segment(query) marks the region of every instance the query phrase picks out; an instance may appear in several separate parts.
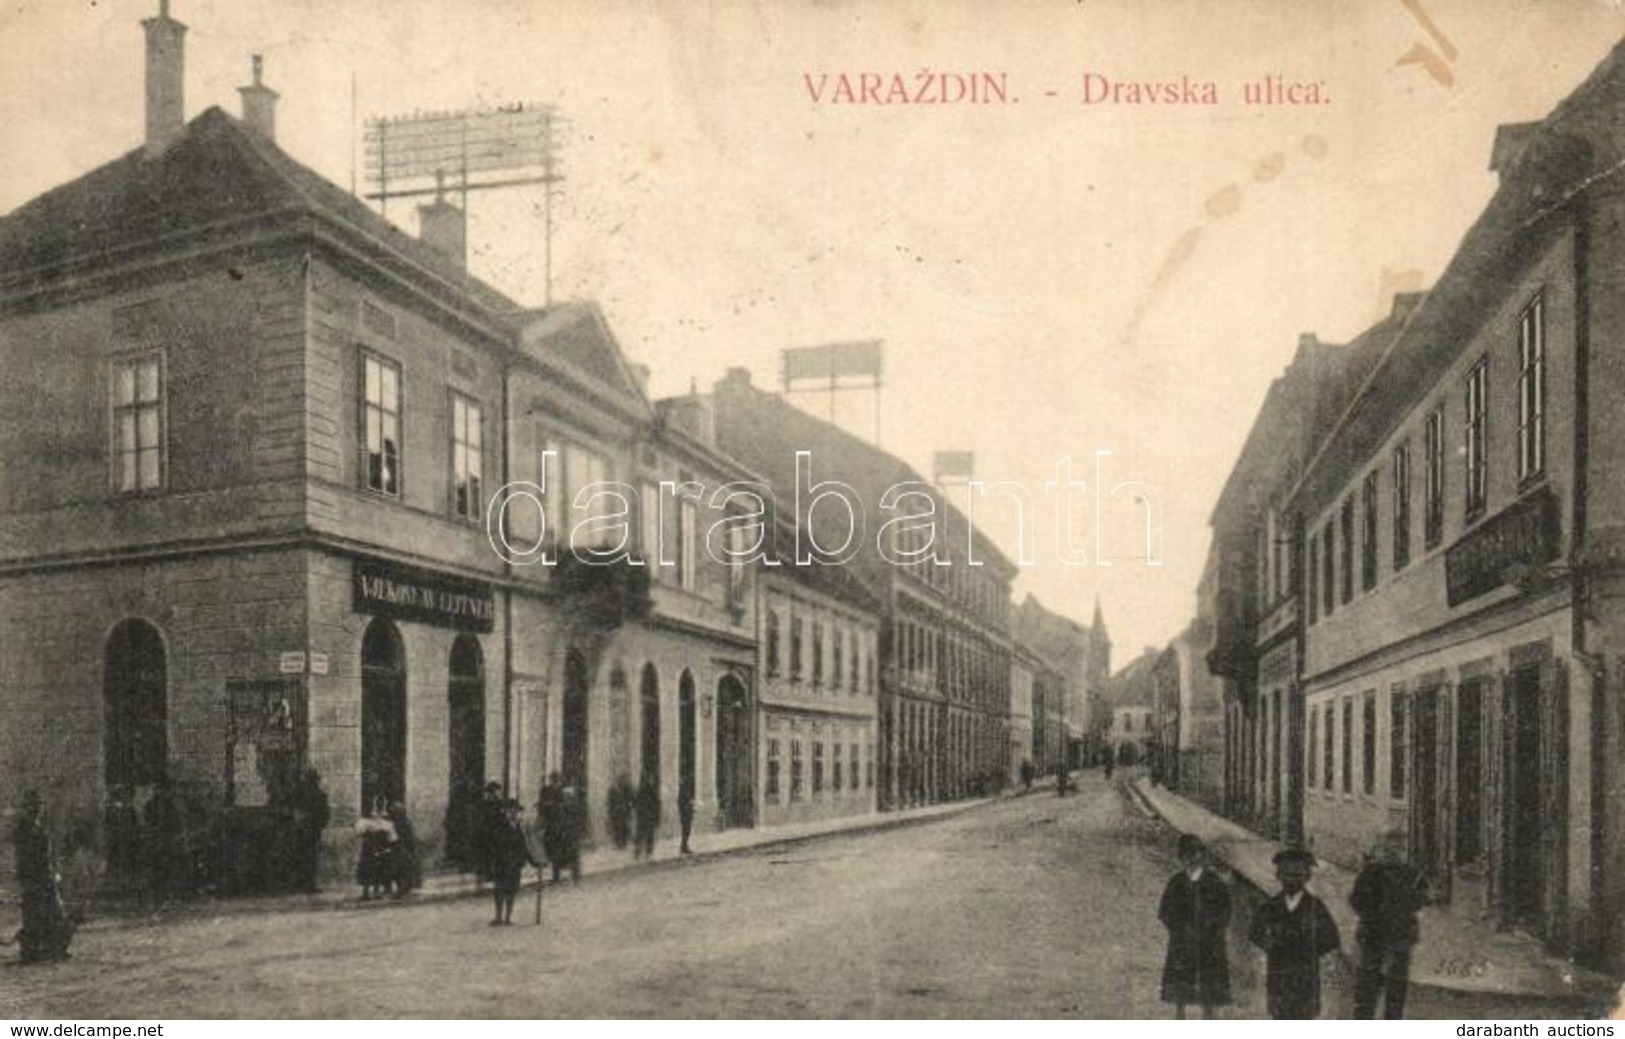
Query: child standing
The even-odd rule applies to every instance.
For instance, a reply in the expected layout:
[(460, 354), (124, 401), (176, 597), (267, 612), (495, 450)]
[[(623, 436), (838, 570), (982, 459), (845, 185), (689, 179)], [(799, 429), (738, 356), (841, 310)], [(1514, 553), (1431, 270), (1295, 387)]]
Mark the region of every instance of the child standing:
[(1228, 1005), (1232, 1002), (1226, 939), (1232, 907), (1227, 883), (1207, 866), (1205, 850), (1198, 838), (1186, 833), (1179, 839), (1178, 854), (1181, 868), (1167, 883), (1159, 906), (1158, 917), (1168, 931), (1169, 939), (1162, 982), (1161, 999), (1174, 1004), (1176, 1019), (1185, 1019), (1186, 1004), (1200, 1004), (1204, 1020), (1213, 1017), (1214, 1006)]
[(1320, 958), (1341, 945), (1337, 927), (1325, 905), (1304, 887), (1316, 863), (1314, 856), (1302, 848), (1285, 848), (1272, 857), (1282, 890), (1257, 909), (1250, 930), (1250, 941), (1267, 954), (1267, 1007), (1272, 1019), (1315, 1019), (1320, 1013)]

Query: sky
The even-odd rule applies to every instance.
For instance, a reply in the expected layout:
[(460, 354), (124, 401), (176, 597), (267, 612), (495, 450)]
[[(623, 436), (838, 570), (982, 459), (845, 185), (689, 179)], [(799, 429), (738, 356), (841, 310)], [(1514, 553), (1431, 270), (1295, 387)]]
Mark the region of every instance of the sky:
[[(1543, 118), (1625, 35), (1621, 0), (1167, 0), (673, 2), (472, 0), (172, 0), (172, 15), (187, 24), (186, 115), (216, 104), (235, 114), (252, 53), (264, 54), (266, 83), (279, 91), (278, 143), (345, 188), (359, 175), (360, 121), (372, 116), (519, 102), (556, 104), (567, 120), (555, 216), (553, 297), (597, 300), (630, 360), (650, 366), (655, 397), (707, 388), (731, 366), (750, 368), (756, 384), (777, 390), (781, 349), (859, 338), (884, 341), (879, 442), (929, 476), (934, 450), (974, 450), (978, 478), (1028, 488), (1027, 556), (1015, 589), (1085, 622), (1100, 601), (1118, 665), (1176, 636), (1193, 617), (1213, 505), (1271, 382), (1289, 363), (1303, 332), (1344, 343), (1389, 310), (1393, 291), (1425, 287), (1442, 269), (1496, 186), (1487, 165), (1496, 125)], [(0, 9), (0, 214), (137, 146), (142, 132), (142, 19), (156, 13), (157, 0), (10, 2)], [(470, 206), (471, 270), (525, 304), (544, 302), (542, 196), (526, 188), (475, 195)], [(1004, 83), (1002, 104), (858, 103), (863, 72), (940, 94), (945, 73)], [(1046, 485), (1068, 457), (1077, 480), (1072, 540), (1089, 564), (1063, 562)], [(1130, 103), (1128, 84), (1184, 80), (1217, 103)], [(1014, 510), (990, 498), (977, 517), (1012, 558), (1019, 557)], [(876, 435), (873, 397), (853, 392), (836, 403), (835, 419), (866, 438)], [(1309, 104), (1247, 104), (1244, 86), (1270, 78), (1316, 96)], [(1125, 506), (1130, 492), (1155, 502), (1159, 520), (1146, 561), (1141, 513)], [(416, 216), (398, 201), (388, 215), (415, 233)], [(795, 394), (796, 403), (827, 415), (825, 395)], [(814, 459), (815, 476), (839, 476), (840, 459)]]

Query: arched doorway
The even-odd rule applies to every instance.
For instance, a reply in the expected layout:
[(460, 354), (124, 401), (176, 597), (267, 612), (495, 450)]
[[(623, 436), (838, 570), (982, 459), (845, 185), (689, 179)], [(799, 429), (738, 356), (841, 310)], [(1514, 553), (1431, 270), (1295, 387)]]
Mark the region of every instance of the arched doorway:
[(589, 674), (585, 656), (577, 650), (571, 650), (566, 656), (562, 710), (561, 772), (563, 783), (574, 788), (578, 796), (585, 802), (588, 771), (588, 733)]
[(658, 790), (660, 785), (661, 747), (659, 681), (657, 669), (650, 662), (643, 670), (640, 688), (640, 779), (651, 779)]
[(679, 745), (678, 749), (679, 799), (694, 796), (697, 790), (697, 737), (695, 691), (695, 684), (691, 673), (685, 670), (680, 677), (679, 688)]
[(450, 652), (448, 666), (448, 793), (444, 830), (446, 837), (446, 859), (461, 866), (475, 866), (479, 804), (485, 777), (486, 740), (485, 735), (485, 695), (482, 651), (476, 636), (464, 632), (455, 639)]
[(361, 812), (367, 812), (378, 797), (388, 801), (405, 799), (406, 729), (406, 676), (404, 650), (398, 630), (387, 620), (375, 619), (366, 627), (361, 650), (362, 677), (361, 756)]
[(753, 808), (751, 736), (748, 696), (745, 686), (735, 675), (723, 676), (717, 687), (716, 722), (716, 788), (718, 804), (725, 826), (740, 827), (752, 825)]
[(104, 655), (104, 781), (109, 792), (124, 786), (126, 796), (137, 787), (159, 783), (167, 778), (167, 682), (166, 655), (161, 637), (152, 624), (133, 618), (119, 623), (109, 636)]

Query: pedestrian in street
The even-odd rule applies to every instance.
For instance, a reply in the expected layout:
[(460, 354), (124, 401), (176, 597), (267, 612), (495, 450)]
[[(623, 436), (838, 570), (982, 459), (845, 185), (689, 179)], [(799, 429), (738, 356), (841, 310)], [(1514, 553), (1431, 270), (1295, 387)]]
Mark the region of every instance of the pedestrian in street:
[(1417, 913), (1429, 900), (1425, 878), (1405, 860), (1405, 835), (1395, 830), (1381, 834), (1357, 877), (1349, 901), (1359, 919), (1356, 935), (1361, 954), (1354, 992), (1354, 1018), (1372, 1020), (1381, 995), (1386, 1019), (1403, 1019), (1412, 949), (1420, 936)]
[(554, 846), (548, 850), (548, 857), (551, 864), (554, 884), (559, 882), (562, 870), (568, 869), (573, 882), (579, 883), (581, 871), (580, 862), (580, 845), (585, 835), (586, 828), (584, 794), (572, 786), (564, 786), (560, 793), (559, 816), (554, 835)]
[(1030, 793), (1034, 779), (1034, 768), (1030, 759), (1023, 759), (1020, 766), (1020, 779), (1025, 793)]
[(1104, 777), (1108, 782), (1112, 780), (1115, 767), (1115, 752), (1108, 748), (1105, 756), (1103, 768), (1104, 770)]
[(368, 814), (357, 821), (355, 830), (361, 839), (356, 874), (356, 880), (361, 889), (361, 901), (383, 897), (390, 887), (391, 845), (397, 840), (393, 825), (387, 817), (385, 800), (381, 797), (376, 797)]
[(1317, 861), (1309, 851), (1299, 848), (1283, 848), (1272, 857), (1282, 890), (1264, 903), (1255, 912), (1249, 934), (1251, 943), (1265, 952), (1267, 961), (1267, 1008), (1272, 1019), (1313, 1019), (1319, 1017), (1321, 988), (1320, 961), (1325, 954), (1339, 949), (1340, 939), (1335, 923), (1323, 902), (1304, 888)]
[(388, 872), (395, 899), (400, 899), (421, 886), (421, 872), (418, 849), (414, 828), (401, 801), (393, 801), (388, 806), (387, 817), (395, 831), (396, 839), (389, 847), (389, 859)]
[(489, 834), (488, 857), (494, 902), (494, 915), (490, 926), (509, 926), (525, 865), (538, 865), (528, 845), (520, 818), (521, 806), (517, 799), (507, 799), (502, 804), (503, 812), (501, 823)]
[(1067, 794), (1069, 785), (1069, 773), (1064, 761), (1057, 764), (1056, 774), (1057, 776), (1057, 795), (1063, 797)]
[(559, 837), (559, 829), (562, 818), (562, 794), (563, 788), (560, 773), (556, 771), (550, 773), (540, 790), (537, 806), (538, 820), (543, 853), (551, 861), (555, 856), (555, 847)]
[(1227, 883), (1207, 864), (1205, 847), (1193, 834), (1181, 835), (1177, 851), (1181, 869), (1168, 880), (1157, 912), (1169, 938), (1162, 980), (1161, 999), (1175, 1005), (1175, 1018), (1185, 1019), (1187, 1004), (1200, 1005), (1204, 1020), (1214, 1017), (1214, 1008), (1232, 1003), (1226, 936), (1233, 905)]
[(186, 890), (187, 868), (184, 858), (181, 811), (168, 780), (159, 778), (142, 811), (143, 833), (143, 856), (148, 878), (148, 894), (154, 906), (162, 904), (171, 893)]
[(679, 782), (678, 799), (678, 810), (680, 829), (680, 854), (686, 855), (691, 853), (689, 842), (693, 826), (695, 810), (693, 784), (689, 781), (683, 780)]
[(628, 776), (621, 774), (615, 780), (608, 793), (606, 807), (612, 841), (617, 849), (623, 849), (631, 842), (637, 794)]
[(296, 889), (309, 893), (319, 893), (319, 861), (322, 836), (330, 820), (331, 812), (328, 796), (322, 785), (319, 772), (312, 768), (305, 771), (294, 793), (293, 809), (294, 841), (293, 883)]
[(490, 841), (504, 824), (505, 815), (503, 789), (500, 783), (492, 781), (485, 784), (481, 795), (478, 820), (474, 830), (474, 848), (476, 887), (480, 887), (490, 876)]
[(662, 814), (659, 790), (652, 775), (645, 774), (642, 778), (635, 797), (634, 807), (635, 825), (635, 858), (652, 859), (654, 846)]
[(25, 792), (13, 833), (15, 865), (22, 904), (22, 925), (18, 935), (21, 962), (25, 964), (56, 962), (67, 958), (75, 924), (64, 908), (51, 841), (40, 794), (32, 789)]

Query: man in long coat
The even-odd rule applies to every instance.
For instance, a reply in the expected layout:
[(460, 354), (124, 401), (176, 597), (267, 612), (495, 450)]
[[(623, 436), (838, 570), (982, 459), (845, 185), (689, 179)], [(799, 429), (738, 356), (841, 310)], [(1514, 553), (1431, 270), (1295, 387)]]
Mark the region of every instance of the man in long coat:
[(1157, 913), (1169, 936), (1161, 989), (1162, 1000), (1175, 1004), (1177, 1019), (1184, 1019), (1187, 1004), (1201, 1005), (1204, 1019), (1213, 1017), (1213, 1007), (1231, 1004), (1232, 999), (1226, 940), (1232, 905), (1227, 883), (1205, 864), (1205, 850), (1197, 837), (1182, 834), (1179, 843), (1180, 870), (1168, 880)]
[(73, 925), (63, 907), (50, 840), (44, 817), (41, 799), (37, 791), (30, 790), (25, 793), (13, 834), (16, 870), (22, 897), (22, 927), (19, 938), (21, 959), (24, 964), (60, 961), (68, 957), (67, 949), (72, 937)]
[(1273, 859), (1282, 890), (1257, 908), (1250, 929), (1250, 942), (1267, 953), (1267, 1006), (1272, 1019), (1314, 1019), (1320, 1015), (1320, 957), (1339, 948), (1340, 940), (1336, 925), (1324, 904), (1304, 887), (1317, 860), (1306, 849), (1288, 848), (1277, 852)]

